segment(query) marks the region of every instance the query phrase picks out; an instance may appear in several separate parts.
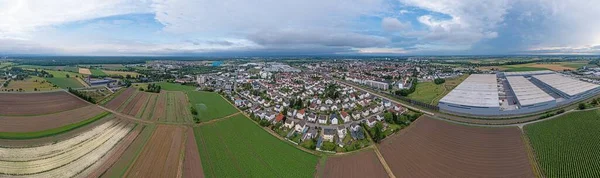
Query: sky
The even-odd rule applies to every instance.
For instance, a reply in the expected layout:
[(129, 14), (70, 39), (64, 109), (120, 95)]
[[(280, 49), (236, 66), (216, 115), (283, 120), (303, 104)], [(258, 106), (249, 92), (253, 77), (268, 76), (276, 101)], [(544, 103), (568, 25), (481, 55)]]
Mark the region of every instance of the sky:
[(598, 0), (290, 0), (51, 0), (0, 0), (0, 55), (20, 54), (43, 55), (89, 55), (94, 56), (229, 55), (236, 56), (253, 55), (442, 55), (583, 54), (600, 54), (600, 4)]

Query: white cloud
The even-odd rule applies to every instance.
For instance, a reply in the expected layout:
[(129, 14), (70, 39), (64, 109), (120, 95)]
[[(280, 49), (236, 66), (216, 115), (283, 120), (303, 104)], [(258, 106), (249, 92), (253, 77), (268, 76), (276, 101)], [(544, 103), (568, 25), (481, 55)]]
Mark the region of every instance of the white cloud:
[(54, 0), (50, 1), (32, 0), (6, 0), (0, 2), (0, 38), (29, 38), (31, 32), (41, 29), (71, 22), (124, 14), (149, 12), (149, 3), (143, 0), (139, 1), (127, 0), (90, 0), (86, 1), (76, 0)]
[(411, 27), (410, 23), (407, 22), (407, 23), (400, 22), (398, 19), (389, 17), (386, 17), (382, 19), (382, 27), (385, 31), (389, 31), (389, 32), (405, 30), (410, 28)]

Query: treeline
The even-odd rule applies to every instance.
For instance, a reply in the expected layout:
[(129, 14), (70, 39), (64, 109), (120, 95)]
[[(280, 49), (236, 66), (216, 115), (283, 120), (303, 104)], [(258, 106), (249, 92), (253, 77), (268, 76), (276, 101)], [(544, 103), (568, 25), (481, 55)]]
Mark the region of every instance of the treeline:
[(436, 78), (435, 80), (434, 78), (434, 83), (438, 85), (441, 84), (445, 83), (445, 79), (441, 78)]
[[(148, 83), (147, 89), (145, 91), (147, 92), (160, 93), (161, 89), (161, 86), (156, 84), (151, 84), (153, 83), (149, 84)], [(143, 90), (142, 88), (139, 89)]]
[(68, 88), (68, 91), (73, 94), (91, 103), (97, 104), (96, 103), (95, 99), (90, 96), (89, 96), (84, 93), (74, 89), (70, 88)]

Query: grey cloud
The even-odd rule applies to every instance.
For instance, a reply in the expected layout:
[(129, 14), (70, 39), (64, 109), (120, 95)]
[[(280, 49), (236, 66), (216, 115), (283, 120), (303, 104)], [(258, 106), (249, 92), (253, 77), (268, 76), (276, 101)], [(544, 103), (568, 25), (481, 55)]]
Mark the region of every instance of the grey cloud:
[(329, 46), (352, 47), (362, 48), (367, 47), (378, 47), (386, 45), (390, 43), (388, 39), (378, 36), (366, 35), (354, 33), (336, 32), (326, 32), (306, 31), (286, 30), (284, 31), (263, 31), (251, 34), (247, 36), (248, 39), (258, 44), (266, 46), (289, 45), (316, 45)]

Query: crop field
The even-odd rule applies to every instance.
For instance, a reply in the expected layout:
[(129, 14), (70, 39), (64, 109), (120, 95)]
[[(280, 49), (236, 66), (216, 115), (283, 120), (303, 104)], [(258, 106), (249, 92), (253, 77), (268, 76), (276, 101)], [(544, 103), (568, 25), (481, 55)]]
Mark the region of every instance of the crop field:
[(214, 119), (219, 118), (233, 114), (238, 112), (236, 108), (230, 104), (217, 93), (209, 92), (197, 91), (187, 92), (191, 104), (195, 107), (198, 112), (198, 115), (201, 121), (208, 121)]
[(133, 163), (148, 141), (150, 137), (153, 133), (155, 129), (155, 126), (141, 126), (143, 127), (141, 132), (119, 157), (119, 159), (107, 170), (100, 177), (106, 178), (119, 177), (123, 177), (128, 169)]
[(125, 101), (129, 99), (130, 95), (131, 96), (136, 92), (134, 88), (127, 88), (127, 89), (116, 96), (110, 101), (105, 104), (104, 106), (110, 109), (115, 110), (116, 110), (121, 107), (121, 106)]
[(600, 138), (600, 110), (592, 110), (579, 112), (569, 113), (554, 119), (528, 125), (524, 128), (533, 148), (540, 166), (546, 177), (600, 177), (600, 156), (599, 152)]
[(34, 93), (0, 93), (0, 115), (6, 116), (11, 115), (18, 115), (22, 116), (27, 115), (38, 115), (54, 113), (70, 110), (86, 106), (89, 104), (63, 91), (56, 91), (58, 92)]
[(75, 129), (79, 128), (97, 121), (106, 117), (110, 113), (104, 112), (87, 119), (80, 121), (59, 126), (59, 127), (44, 130), (28, 132), (0, 132), (0, 138), (5, 139), (32, 139), (52, 136), (68, 132)]
[(51, 129), (78, 122), (91, 118), (104, 112), (105, 111), (99, 108), (94, 105), (90, 105), (84, 107), (46, 115), (26, 116), (0, 116), (0, 132), (33, 132)]
[(4, 91), (11, 90), (15, 91), (19, 91), (19, 89), (23, 89), (21, 91), (25, 92), (40, 91), (49, 91), (59, 89), (58, 87), (54, 87), (51, 83), (42, 78), (33, 76), (35, 77), (31, 77), (24, 80), (12, 80), (7, 87), (3, 87), (2, 90)]
[(78, 72), (79, 74), (90, 75), (92, 74), (90, 70), (91, 69), (83, 68), (78, 68)]
[(182, 166), (180, 161), (183, 149), (185, 136), (184, 132), (185, 128), (179, 126), (159, 125), (144, 148), (135, 162), (125, 175), (128, 177), (177, 177), (180, 167)]
[(123, 70), (127, 68), (122, 64), (102, 64), (101, 68), (111, 70)]
[(106, 70), (102, 70), (102, 72), (108, 75), (119, 75), (125, 77), (128, 75), (130, 75), (132, 77), (136, 77), (141, 74), (136, 72), (120, 71), (114, 71)]
[(320, 169), (319, 176), (325, 178), (342, 177), (346, 178), (353, 177), (379, 177), (388, 177), (388, 175), (381, 163), (377, 157), (374, 151), (369, 149), (357, 153), (353, 153), (350, 155), (336, 156), (328, 157), (325, 165), (324, 169)]
[(380, 152), (395, 175), (401, 175), (409, 177), (484, 177), (492, 175), (496, 177), (534, 177), (531, 164), (527, 154), (525, 144), (522, 139), (520, 130), (516, 127), (498, 128), (473, 127), (453, 124), (423, 116), (415, 121), (414, 125), (387, 139), (380, 146)]
[(524, 64), (512, 65), (508, 65), (498, 66), (503, 69), (505, 70), (503, 71), (509, 72), (526, 71), (547, 70), (559, 71), (568, 70), (575, 70), (588, 64), (588, 61), (573, 61), (571, 62), (564, 62), (542, 63), (532, 63)]
[(195, 91), (196, 88), (192, 86), (189, 86), (172, 83), (162, 82), (158, 83), (158, 85), (160, 85), (163, 90), (176, 91)]
[(89, 173), (91, 169), (101, 166), (106, 159), (102, 159), (117, 146), (121, 140), (126, 137), (135, 126), (135, 124), (129, 123), (118, 119), (114, 119), (88, 131), (66, 140), (45, 145), (32, 147), (10, 148), (0, 148), (0, 176), (23, 177), (80, 177), (85, 177), (84, 173)]
[(107, 74), (102, 71), (103, 70), (97, 69), (90, 69), (91, 75), (98, 76), (106, 76)]
[(300, 150), (289, 144), (276, 138), (265, 131), (249, 119), (242, 115), (236, 116), (213, 123), (194, 128), (194, 131), (201, 158), (203, 170), (206, 177), (313, 177), (315, 173), (318, 157)]
[(167, 104), (166, 111), (166, 116), (165, 121), (172, 122), (193, 122), (193, 118), (189, 109), (190, 108), (189, 103), (185, 94), (186, 93), (180, 92), (163, 92), (165, 93), (161, 93), (161, 95), (166, 95), (167, 102), (165, 103)]
[(185, 155), (183, 165), (183, 177), (193, 177), (195, 178), (204, 177), (203, 167), (202, 166), (201, 161), (196, 142), (193, 129), (192, 128), (188, 128), (186, 132)]

